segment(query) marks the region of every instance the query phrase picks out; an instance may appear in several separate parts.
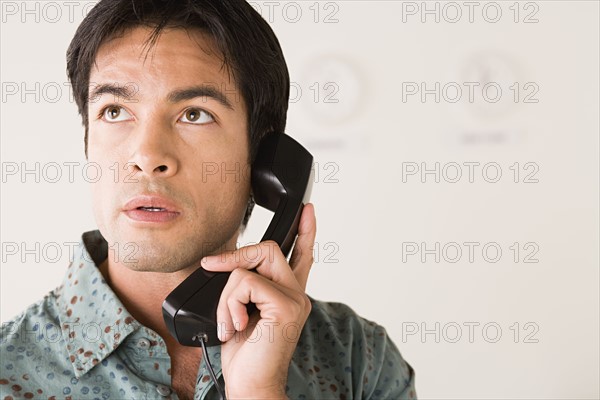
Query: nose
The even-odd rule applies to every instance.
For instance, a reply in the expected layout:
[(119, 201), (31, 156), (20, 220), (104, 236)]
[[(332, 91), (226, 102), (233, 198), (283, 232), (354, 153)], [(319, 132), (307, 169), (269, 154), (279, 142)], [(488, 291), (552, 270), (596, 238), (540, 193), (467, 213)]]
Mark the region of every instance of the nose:
[(173, 138), (168, 129), (155, 123), (148, 123), (134, 133), (131, 146), (131, 154), (128, 165), (133, 168), (135, 172), (141, 172), (152, 178), (167, 178), (176, 174), (178, 167), (178, 161), (175, 154), (174, 147), (172, 142)]

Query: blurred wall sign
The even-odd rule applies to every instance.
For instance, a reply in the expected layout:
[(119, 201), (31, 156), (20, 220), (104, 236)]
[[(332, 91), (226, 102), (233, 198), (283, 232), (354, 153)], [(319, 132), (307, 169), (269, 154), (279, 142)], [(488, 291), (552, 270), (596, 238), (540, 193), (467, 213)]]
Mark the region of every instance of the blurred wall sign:
[(365, 79), (356, 61), (347, 56), (339, 54), (335, 55), (316, 55), (307, 62), (300, 73), (300, 82), (291, 84), (290, 102), (299, 102), (302, 109), (311, 123), (315, 125), (318, 132), (327, 131), (327, 135), (319, 134), (309, 138), (307, 143), (313, 148), (325, 151), (345, 151), (364, 146), (356, 135), (360, 136), (358, 126), (363, 113), (361, 109), (366, 103), (366, 89)]
[[(354, 122), (358, 111), (365, 99), (364, 83), (355, 61), (341, 55), (323, 55), (314, 58), (306, 64), (301, 77), (304, 84), (296, 89), (302, 90), (302, 105), (311, 117), (315, 118), (319, 124), (340, 125)], [(295, 89), (292, 87), (291, 98)]]
[(481, 50), (468, 55), (458, 67), (455, 81), (446, 83), (446, 87), (442, 87), (442, 97), (452, 118), (458, 125), (451, 136), (458, 145), (489, 145), (493, 146), (519, 143), (524, 135), (522, 126), (519, 122), (518, 111), (522, 108), (538, 102), (539, 85), (526, 77), (515, 58), (505, 53), (494, 50)]
[(464, 93), (460, 101), (466, 108), (471, 116), (480, 120), (496, 120), (501, 119), (515, 110), (516, 104), (523, 100), (524, 93), (522, 87), (527, 84), (519, 79), (520, 75), (515, 60), (507, 55), (496, 52), (477, 52), (466, 59), (461, 69), (460, 75)]

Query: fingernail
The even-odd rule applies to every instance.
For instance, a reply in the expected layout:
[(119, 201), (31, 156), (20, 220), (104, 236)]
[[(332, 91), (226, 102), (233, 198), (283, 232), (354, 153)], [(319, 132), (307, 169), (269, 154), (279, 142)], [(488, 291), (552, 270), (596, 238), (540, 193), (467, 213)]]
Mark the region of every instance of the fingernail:
[(219, 339), (222, 342), (223, 341), (221, 329), (221, 324), (217, 324), (217, 335)]

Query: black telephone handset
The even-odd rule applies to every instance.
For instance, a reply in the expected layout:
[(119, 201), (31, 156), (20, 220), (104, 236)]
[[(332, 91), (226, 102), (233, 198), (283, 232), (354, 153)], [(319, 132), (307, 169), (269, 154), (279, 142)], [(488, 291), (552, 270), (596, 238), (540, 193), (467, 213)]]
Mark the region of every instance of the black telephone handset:
[[(298, 231), (298, 226), (303, 207), (309, 200), (312, 188), (313, 156), (301, 145), (285, 133), (271, 133), (261, 140), (252, 168), (251, 183), (255, 203), (275, 213), (261, 241), (273, 240), (279, 245), (284, 256), (288, 257)], [(229, 277), (230, 272), (209, 272), (200, 267), (172, 291), (164, 301), (162, 307), (164, 321), (171, 334), (183, 345), (197, 347), (202, 345), (193, 338), (200, 333), (204, 333), (208, 336), (205, 340), (207, 347), (220, 344), (217, 334), (216, 312), (221, 293)]]

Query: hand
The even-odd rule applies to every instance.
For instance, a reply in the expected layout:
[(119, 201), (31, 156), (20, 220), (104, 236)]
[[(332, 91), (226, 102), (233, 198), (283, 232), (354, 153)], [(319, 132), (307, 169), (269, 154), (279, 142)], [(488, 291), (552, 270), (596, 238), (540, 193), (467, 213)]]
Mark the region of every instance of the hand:
[[(289, 365), (304, 325), (311, 309), (311, 303), (305, 292), (308, 277), (313, 261), (313, 250), (316, 233), (316, 222), (313, 205), (309, 203), (304, 206), (299, 225), (298, 236), (289, 264), (275, 241), (267, 241), (230, 252), (203, 258), (200, 266), (209, 271), (232, 271), (229, 279), (221, 295), (217, 311), (217, 321), (221, 342), (221, 358), (227, 398), (286, 398), (285, 391)], [(254, 303), (258, 310), (249, 317), (246, 308), (248, 302)], [(254, 268), (257, 273), (249, 271)]]

